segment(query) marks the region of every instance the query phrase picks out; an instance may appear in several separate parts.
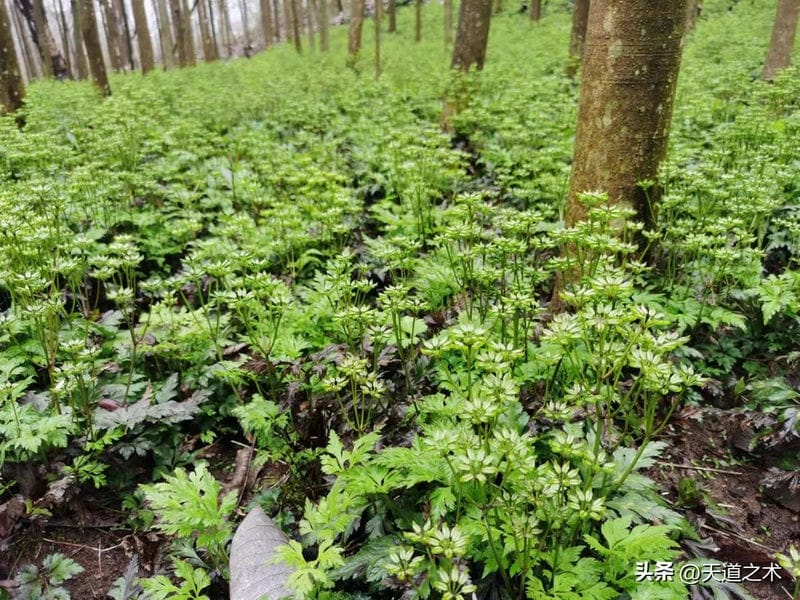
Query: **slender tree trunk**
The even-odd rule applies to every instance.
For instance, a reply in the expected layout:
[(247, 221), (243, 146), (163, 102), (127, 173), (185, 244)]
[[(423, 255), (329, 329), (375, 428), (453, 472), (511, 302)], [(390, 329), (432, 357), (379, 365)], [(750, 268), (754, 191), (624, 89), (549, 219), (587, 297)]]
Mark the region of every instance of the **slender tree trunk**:
[(381, 22), (383, 9), (382, 0), (375, 0), (375, 7), (374, 19), (375, 29), (374, 35), (375, 41), (375, 79), (379, 80), (382, 72), (381, 57)]
[(207, 6), (205, 0), (197, 0), (198, 18), (203, 49), (204, 60), (207, 62), (212, 62), (218, 59), (216, 48), (212, 35)]
[(11, 10), (11, 17), (14, 23), (18, 38), (20, 41), (20, 49), (29, 79), (29, 81), (41, 77), (41, 71), (39, 63), (34, 56), (38, 51), (32, 41), (33, 37), (29, 28), (26, 33), (26, 28), (22, 21), (24, 15), (18, 10)]
[(154, 69), (154, 55), (145, 8), (144, 0), (132, 0), (133, 6), (133, 12), (140, 57), (141, 67), (143, 75)]
[(396, 32), (396, 0), (388, 0), (387, 10), (388, 20), (388, 26), (387, 30), (390, 34)]
[(124, 37), (122, 47), (122, 54), (123, 62), (128, 64), (131, 70), (135, 70), (133, 42), (127, 11), (124, 0), (114, 0), (115, 12), (119, 15), (122, 26), (122, 30)]
[(444, 38), (445, 48), (449, 48), (452, 43), (452, 32), (453, 0), (443, 0), (444, 22)]
[(0, 0), (0, 113), (11, 112), (15, 111), (21, 107), (25, 96), (25, 88), (21, 74), (13, 37), (13, 27), (8, 9), (5, 0)]
[(294, 38), (293, 17), (292, 0), (282, 0), (283, 4), (285, 31), (286, 40), (294, 43), (295, 37)]
[(220, 49), (217, 31), (218, 27), (217, 20), (215, 16), (213, 0), (199, 0), (207, 3), (206, 8), (209, 20), (210, 29), (211, 33), (211, 37), (215, 55), (218, 59), (221, 57)]
[(183, 14), (182, 4), (181, 0), (170, 0), (172, 23), (174, 31), (175, 47), (177, 48), (178, 62), (181, 67), (186, 67), (189, 63), (189, 59), (187, 51), (185, 20)]
[(473, 66), (480, 70), (484, 65), (487, 44), (491, 17), (492, 0), (462, 0), (460, 11), (456, 41), (452, 59), (451, 68), (466, 72)]
[(80, 5), (79, 0), (71, 0), (73, 46), (75, 50), (75, 63), (77, 78), (81, 80), (87, 79), (89, 72), (89, 68), (87, 62), (82, 36), (82, 31)]
[(109, 60), (111, 67), (114, 71), (120, 71), (122, 67), (122, 59), (120, 52), (122, 44), (121, 43), (118, 24), (114, 14), (113, 6), (111, 0), (101, 0), (101, 4), (105, 21), (106, 39), (109, 56)]
[(797, 28), (798, 18), (800, 14), (800, 0), (779, 0), (768, 52), (762, 72), (762, 79), (769, 81), (773, 80), (779, 72), (790, 66), (791, 56)]
[(660, 163), (666, 152), (675, 89), (680, 65), (682, 36), (685, 30), (685, 0), (592, 0), (585, 48), (578, 121), (566, 221), (568, 227), (586, 218), (586, 207), (577, 200), (578, 193), (597, 190), (607, 192), (611, 203), (620, 203), (635, 209), (640, 220), (650, 227), (653, 223), (653, 203), (657, 202), (658, 188), (643, 190), (638, 183), (647, 180), (656, 180)]
[(316, 49), (314, 22), (313, 16), (316, 11), (316, 5), (315, 0), (307, 0), (306, 5), (306, 14), (307, 32), (309, 40), (309, 48), (313, 53)]
[(103, 57), (102, 50), (95, 12), (92, 0), (80, 0), (81, 4), (81, 16), (82, 32), (88, 58), (90, 69), (95, 86), (99, 89), (104, 96), (111, 96), (111, 89), (108, 82), (106, 69)]
[(169, 10), (167, 6), (166, 0), (153, 0), (155, 4), (158, 21), (160, 45), (162, 53), (162, 62), (165, 70), (174, 68), (175, 64), (174, 56), (175, 42), (172, 33), (170, 22)]
[(184, 21), (183, 25), (185, 33), (184, 38), (184, 42), (186, 45), (186, 53), (188, 61), (188, 65), (192, 66), (196, 64), (196, 52), (194, 40), (194, 29), (192, 23), (192, 14), (188, 4), (188, 0), (181, 0), (181, 8), (183, 21)]
[(274, 39), (277, 44), (283, 39), (281, 35), (281, 23), (280, 8), (280, 4), (279, 0), (272, 0), (273, 13), (274, 35)]
[(227, 57), (230, 58), (233, 56), (233, 39), (230, 21), (230, 16), (227, 5), (226, 0), (218, 0), (218, 6), (223, 37), (225, 42)]
[(319, 0), (319, 10), (320, 32), (320, 48), (322, 52), (329, 52), (329, 23), (328, 4), (328, 0)]
[(289, 0), (292, 17), (291, 21), (295, 48), (298, 53), (302, 53), (301, 24), (301, 11), (300, 0)]
[(572, 25), (569, 52), (570, 61), (567, 70), (569, 76), (574, 76), (577, 72), (577, 68), (582, 59), (590, 6), (595, 0), (575, 0), (572, 17)]
[(245, 48), (244, 47), (245, 56), (250, 57), (252, 50), (252, 46), (250, 38), (249, 15), (246, 0), (240, 0), (239, 6), (243, 24)]
[(260, 12), (262, 32), (264, 39), (266, 48), (269, 48), (273, 42), (273, 34), (271, 8), (269, 0), (260, 0)]
[(365, 0), (352, 0), (351, 7), (351, 18), (349, 26), (348, 39), (348, 61), (351, 63), (356, 60), (360, 51), (361, 45), (363, 18), (365, 10)]
[(422, 32), (422, 0), (414, 0), (415, 12), (415, 41), (420, 43)]
[(32, 0), (34, 21), (36, 30), (36, 41), (41, 61), (42, 69), (45, 78), (49, 78), (53, 76), (53, 70), (52, 65), (49, 59), (48, 52), (44, 38), (44, 33), (46, 21), (46, 17), (43, 0)]
[(71, 78), (75, 79), (77, 78), (73, 70), (70, 44), (69, 31), (67, 23), (66, 15), (63, 4), (63, 0), (58, 0), (58, 12), (56, 19), (58, 26), (61, 39), (66, 70)]
[(530, 4), (529, 15), (529, 19), (531, 23), (538, 22), (541, 17), (541, 0), (531, 0)]

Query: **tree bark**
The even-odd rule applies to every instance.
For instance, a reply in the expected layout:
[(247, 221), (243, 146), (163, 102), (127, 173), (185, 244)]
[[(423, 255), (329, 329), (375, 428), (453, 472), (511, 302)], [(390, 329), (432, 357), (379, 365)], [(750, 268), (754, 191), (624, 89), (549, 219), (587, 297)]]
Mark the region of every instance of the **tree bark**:
[(280, 43), (282, 38), (281, 33), (281, 23), (280, 8), (280, 4), (279, 0), (272, 0), (273, 13), (274, 35), (274, 39), (275, 43)]
[(142, 73), (145, 74), (154, 69), (154, 55), (145, 8), (144, 0), (132, 0), (135, 26), (138, 43)]
[(686, 31), (689, 32), (693, 30), (695, 26), (697, 18), (698, 18), (700, 9), (699, 0), (687, 0), (686, 17)]
[(300, 0), (289, 0), (291, 11), (291, 18), (293, 37), (295, 48), (298, 53), (302, 53), (301, 21), (301, 9)]
[(36, 36), (34, 39), (37, 45), (41, 62), (43, 74), (45, 78), (49, 78), (53, 76), (53, 69), (49, 59), (43, 33), (45, 28), (46, 18), (43, 0), (32, 0), (34, 22), (36, 31)]
[(388, 0), (387, 8), (388, 24), (387, 32), (392, 33), (396, 32), (396, 0)]
[(118, 25), (111, 0), (100, 0), (105, 22), (106, 38), (109, 60), (112, 70), (116, 71), (120, 71), (122, 67), (121, 46), (121, 42)]
[(422, 32), (422, 0), (414, 0), (415, 14), (415, 41), (420, 43)]
[(244, 34), (245, 48), (244, 47), (245, 56), (249, 57), (252, 52), (252, 46), (250, 38), (249, 15), (247, 8), (247, 4), (246, 0), (240, 0), (239, 4), (240, 12), (242, 18)]
[(316, 49), (315, 32), (314, 24), (315, 0), (306, 0), (305, 14), (306, 18), (307, 33), (309, 42), (309, 48), (313, 53)]
[(382, 0), (375, 0), (375, 7), (374, 19), (375, 29), (374, 33), (375, 43), (375, 79), (379, 80), (382, 72), (381, 57), (381, 42), (380, 33), (382, 13)]
[(108, 82), (106, 69), (103, 57), (102, 50), (96, 17), (92, 0), (80, 0), (81, 4), (81, 16), (82, 32), (88, 58), (90, 69), (95, 86), (99, 89), (104, 96), (111, 96), (111, 89)]
[(220, 49), (217, 31), (218, 31), (218, 26), (214, 11), (214, 5), (212, 0), (199, 0), (206, 3), (206, 8), (208, 16), (210, 28), (212, 42), (217, 59), (221, 57)]
[(11, 9), (11, 18), (14, 22), (15, 29), (20, 43), (20, 50), (28, 77), (29, 81), (37, 78), (41, 76), (41, 72), (39, 62), (35, 59), (34, 54), (38, 52), (32, 40), (32, 34), (29, 28), (26, 35), (26, 28), (22, 22), (24, 15), (18, 10)]
[(480, 70), (484, 65), (490, 25), (492, 6), (492, 0), (462, 0), (460, 10), (456, 41), (452, 59), (451, 68), (467, 72), (473, 66)]
[(72, 65), (69, 31), (67, 23), (66, 15), (63, 4), (63, 0), (58, 0), (58, 14), (56, 18), (60, 32), (61, 42), (62, 40), (63, 55), (65, 62), (65, 66), (70, 77), (76, 79)]
[(18, 58), (14, 44), (13, 25), (5, 0), (0, 0), (0, 113), (13, 112), (20, 108), (25, 96), (25, 89), (20, 70)]
[(212, 62), (218, 59), (217, 51), (214, 42), (211, 29), (207, 6), (204, 0), (197, 0), (198, 18), (203, 49), (203, 54), (205, 62)]
[(351, 17), (348, 34), (348, 61), (351, 62), (355, 60), (360, 52), (361, 45), (363, 18), (365, 9), (365, 0), (352, 0), (351, 9)]
[(166, 0), (154, 0), (158, 22), (159, 34), (159, 41), (162, 54), (162, 62), (165, 70), (172, 69), (175, 65), (174, 54), (175, 44), (170, 23), (169, 10), (167, 6)]
[(619, 203), (635, 209), (639, 220), (648, 227), (653, 224), (653, 207), (658, 198), (658, 187), (643, 191), (639, 182), (656, 180), (659, 165), (666, 152), (675, 90), (680, 64), (682, 39), (685, 29), (685, 0), (592, 0), (589, 17), (579, 104), (579, 112), (566, 222), (569, 227), (586, 218), (586, 208), (576, 199), (579, 193), (590, 191), (607, 192), (611, 203)]
[(567, 70), (570, 76), (574, 76), (582, 59), (587, 27), (590, 5), (595, 0), (575, 0), (572, 17), (572, 25), (569, 52), (570, 63)]
[(181, 0), (182, 17), (184, 21), (184, 28), (185, 32), (184, 41), (186, 45), (186, 54), (188, 58), (188, 65), (192, 66), (196, 64), (196, 52), (194, 38), (194, 31), (192, 23), (192, 13), (189, 7), (188, 0)]
[(529, 14), (529, 18), (530, 22), (538, 22), (541, 17), (541, 0), (531, 0), (530, 5)]
[(218, 6), (223, 37), (225, 41), (227, 56), (229, 58), (233, 56), (233, 39), (230, 21), (230, 16), (227, 5), (226, 0), (218, 0)]
[(773, 80), (779, 72), (789, 67), (800, 10), (800, 0), (779, 0), (767, 55), (762, 72), (762, 79), (769, 81)]
[(328, 4), (328, 0), (319, 0), (320, 42), (320, 48), (322, 52), (329, 52), (329, 23)]
[(293, 13), (292, 4), (292, 0), (282, 0), (283, 4), (285, 31), (286, 40), (294, 42)]
[(121, 57), (123, 65), (128, 64), (131, 70), (135, 70), (133, 44), (127, 12), (125, 5), (124, 0), (113, 0), (114, 10), (118, 20), (121, 25)]
[(265, 48), (269, 48), (273, 42), (273, 31), (271, 9), (269, 0), (260, 0), (260, 12), (262, 32), (265, 44)]
[(71, 0), (73, 46), (75, 50), (75, 68), (78, 80), (83, 80), (87, 78), (89, 74), (89, 69), (83, 44), (81, 18), (80, 4), (79, 0)]
[(444, 40), (445, 48), (448, 48), (452, 42), (452, 22), (453, 0), (443, 0), (444, 24)]
[(187, 34), (185, 26), (185, 20), (183, 14), (182, 4), (181, 0), (170, 0), (170, 4), (172, 20), (172, 24), (174, 32), (174, 44), (177, 49), (178, 58), (178, 62), (181, 67), (188, 66), (189, 62), (186, 39)]

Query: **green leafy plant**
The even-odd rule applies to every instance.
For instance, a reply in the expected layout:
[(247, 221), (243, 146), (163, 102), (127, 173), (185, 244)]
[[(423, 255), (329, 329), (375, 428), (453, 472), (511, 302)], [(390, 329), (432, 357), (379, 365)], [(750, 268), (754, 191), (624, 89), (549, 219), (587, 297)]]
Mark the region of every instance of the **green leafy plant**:
[(30, 565), (21, 569), (18, 576), (20, 583), (20, 587), (16, 596), (24, 600), (69, 600), (71, 596), (68, 590), (64, 587), (65, 583), (83, 572), (84, 568), (73, 560), (59, 553), (53, 553), (44, 558), (40, 567)]

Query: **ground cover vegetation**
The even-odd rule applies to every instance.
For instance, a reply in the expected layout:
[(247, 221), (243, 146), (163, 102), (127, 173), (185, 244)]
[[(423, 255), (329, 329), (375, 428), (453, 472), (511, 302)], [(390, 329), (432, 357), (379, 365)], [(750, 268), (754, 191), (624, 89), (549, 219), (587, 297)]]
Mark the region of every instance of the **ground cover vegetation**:
[[(293, 537), (278, 554), (297, 569), (291, 580), (298, 598), (626, 598), (747, 597), (734, 582), (690, 591), (682, 581), (637, 581), (636, 562), (701, 560), (682, 542), (701, 538), (678, 506), (670, 506), (649, 471), (667, 444), (659, 438), (675, 414), (687, 406), (729, 408), (750, 414), (748, 445), (780, 455), (784, 473), (798, 472), (800, 356), (800, 76), (790, 68), (769, 84), (759, 80), (774, 9), (753, 1), (708, 0), (695, 30), (687, 36), (656, 221), (646, 230), (599, 191), (583, 195), (589, 218), (568, 229), (564, 225), (579, 83), (566, 73), (571, 6), (552, 0), (538, 24), (511, 10), (494, 17), (485, 69), (452, 84), (449, 51), (433, 27), (412, 45), (412, 10), (398, 11), (398, 33), (382, 37), (382, 77), (375, 81), (369, 52), (346, 62), (344, 32), (331, 30), (331, 53), (301, 55), (282, 45), (255, 57), (165, 73), (111, 75), (112, 96), (102, 100), (88, 83), (40, 82), (28, 88), (22, 130), (14, 114), (0, 120), (0, 458), (2, 466), (0, 533), (11, 557), (19, 538), (92, 498), (115, 512), (117, 529), (164, 545), (149, 574), (134, 559), (97, 598), (226, 598), (229, 544), (236, 523), (252, 506), (261, 505)], [(22, 582), (13, 598), (65, 598), (85, 567), (63, 554), (51, 554), (34, 565), (13, 559), (3, 576)], [(567, 309), (554, 315), (548, 308), (556, 275), (580, 269), (580, 283), (562, 294)], [(446, 134), (440, 128), (443, 97), (464, 99)], [(800, 575), (797, 551), (786, 547), (779, 559), (788, 574)], [(426, 22), (442, 19), (440, 6), (424, 6)], [(233, 463), (245, 470), (228, 485)]]

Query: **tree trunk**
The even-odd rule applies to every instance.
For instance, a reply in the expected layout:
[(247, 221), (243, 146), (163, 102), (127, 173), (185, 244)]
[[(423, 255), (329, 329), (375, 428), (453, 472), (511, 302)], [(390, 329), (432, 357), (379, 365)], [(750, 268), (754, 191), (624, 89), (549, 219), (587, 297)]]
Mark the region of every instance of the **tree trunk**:
[(382, 70), (381, 59), (381, 44), (380, 33), (382, 13), (382, 0), (375, 0), (375, 7), (374, 19), (375, 29), (374, 35), (375, 41), (375, 78), (376, 80), (380, 79)]
[(144, 75), (154, 69), (154, 56), (145, 7), (144, 0), (132, 0), (135, 26), (139, 49), (141, 68)]
[(207, 62), (212, 62), (218, 59), (218, 56), (212, 33), (208, 10), (205, 0), (197, 0), (198, 18), (203, 49), (204, 60)]
[(245, 46), (244, 48), (245, 56), (249, 57), (252, 52), (252, 46), (250, 38), (249, 15), (246, 0), (240, 0), (239, 7), (243, 25)]
[(493, 13), (496, 15), (501, 13), (502, 11), (502, 0), (494, 0)]
[(233, 55), (233, 38), (230, 20), (230, 16), (227, 5), (226, 0), (218, 0), (218, 6), (220, 17), (221, 27), (226, 48), (227, 56), (230, 59)]
[[(570, 63), (567, 70), (569, 76), (574, 76), (577, 72), (577, 68), (582, 59), (584, 45), (590, 8), (590, 0), (575, 0), (572, 17), (572, 25), (569, 52)], [(591, 4), (595, 1), (591, 0)]]
[(309, 48), (313, 53), (316, 49), (314, 19), (313, 17), (316, 11), (316, 4), (315, 0), (307, 0), (306, 5), (306, 14), (307, 32), (309, 40)]
[(114, 0), (114, 10), (118, 21), (121, 25), (121, 57), (123, 65), (128, 64), (131, 70), (135, 70), (135, 66), (133, 58), (134, 54), (132, 37), (126, 8), (123, 0)]
[(118, 24), (115, 17), (111, 0), (101, 0), (101, 4), (105, 21), (106, 39), (110, 65), (114, 71), (120, 71), (122, 67), (122, 59), (120, 54), (121, 42)]
[(284, 20), (286, 36), (287, 41), (291, 40), (293, 43), (295, 38), (294, 36), (292, 0), (282, 0), (283, 4)]
[(217, 58), (221, 57), (218, 34), (218, 22), (215, 16), (213, 0), (199, 0), (207, 3), (206, 8), (209, 20), (212, 41), (215, 54)]
[(396, 32), (396, 0), (388, 0), (387, 10), (388, 20), (388, 26), (387, 30), (390, 34)]
[(800, 10), (800, 0), (779, 0), (768, 52), (762, 72), (762, 79), (769, 81), (773, 80), (779, 72), (789, 67)]
[(12, 10), (10, 15), (14, 23), (18, 38), (20, 42), (21, 53), (23, 56), (25, 67), (28, 74), (29, 81), (37, 78), (41, 76), (41, 71), (39, 61), (34, 57), (38, 53), (38, 49), (33, 42), (33, 36), (30, 28), (26, 28), (22, 21), (24, 15), (18, 10)]
[(69, 31), (66, 16), (63, 5), (63, 0), (58, 0), (58, 14), (56, 18), (60, 34), (61, 39), (66, 70), (71, 78), (76, 79), (72, 65)]
[(280, 8), (280, 4), (279, 0), (272, 0), (273, 13), (274, 35), (274, 39), (275, 43), (280, 43), (282, 38), (281, 33), (281, 23)]
[(175, 65), (174, 55), (175, 43), (172, 32), (169, 15), (169, 10), (165, 0), (154, 0), (158, 22), (160, 46), (162, 54), (162, 62), (165, 70), (173, 68)]
[(262, 32), (265, 44), (265, 48), (269, 48), (273, 42), (273, 31), (271, 9), (269, 0), (260, 0), (260, 12)]
[(298, 53), (302, 53), (301, 24), (301, 9), (300, 0), (289, 0), (291, 7), (293, 36), (295, 48)]
[(452, 43), (452, 22), (453, 0), (443, 0), (444, 24), (444, 38), (445, 48), (448, 48)]
[(90, 69), (95, 86), (99, 89), (104, 96), (111, 96), (111, 89), (108, 82), (106, 69), (103, 57), (102, 50), (96, 17), (92, 0), (80, 0), (81, 4), (81, 16), (82, 32), (88, 58)]
[(693, 30), (695, 26), (697, 18), (699, 14), (700, 9), (699, 0), (687, 0), (686, 17), (686, 31), (689, 32)]
[(541, 0), (531, 0), (530, 5), (529, 16), (530, 22), (538, 22), (541, 17)]
[(348, 61), (352, 63), (357, 57), (361, 47), (362, 29), (363, 19), (365, 8), (365, 0), (351, 0), (351, 18), (349, 26), (348, 39)]
[(320, 42), (320, 48), (322, 52), (329, 52), (329, 23), (328, 4), (328, 0), (319, 0)]
[(13, 27), (8, 9), (5, 0), (0, 0), (0, 113), (11, 112), (15, 111), (21, 107), (25, 96), (25, 89), (14, 44)]
[(189, 64), (189, 60), (187, 52), (185, 21), (183, 13), (181, 0), (170, 0), (171, 15), (175, 41), (174, 44), (177, 50), (178, 58), (178, 62), (181, 67), (185, 67)]
[(184, 21), (183, 27), (185, 32), (184, 39), (186, 46), (186, 53), (188, 60), (188, 65), (192, 66), (196, 64), (196, 54), (194, 38), (194, 31), (192, 23), (192, 14), (188, 4), (188, 0), (181, 0), (182, 17)]
[(479, 70), (483, 68), (484, 64), (489, 31), (492, 7), (492, 0), (462, 0), (460, 10), (456, 41), (452, 59), (451, 68), (467, 72), (473, 66)]
[(78, 80), (83, 80), (87, 78), (89, 74), (89, 69), (83, 44), (81, 18), (80, 5), (79, 0), (71, 0), (73, 46), (75, 50), (75, 68)]
[(48, 58), (48, 54), (46, 46), (44, 42), (43, 35), (46, 20), (43, 0), (32, 0), (33, 15), (36, 33), (34, 40), (37, 45), (41, 62), (43, 74), (45, 78), (49, 78), (53, 76), (52, 66)]
[(422, 0), (415, 0), (414, 4), (415, 8), (415, 42), (421, 42), (422, 26)]
[(666, 152), (675, 89), (680, 65), (682, 37), (685, 29), (685, 0), (592, 0), (585, 49), (576, 138), (566, 220), (567, 227), (572, 226), (586, 217), (586, 207), (577, 200), (578, 193), (597, 190), (608, 193), (610, 203), (619, 203), (635, 209), (639, 220), (649, 227), (653, 225), (653, 203), (657, 202), (658, 188), (643, 190), (639, 182), (656, 180), (659, 165)]

